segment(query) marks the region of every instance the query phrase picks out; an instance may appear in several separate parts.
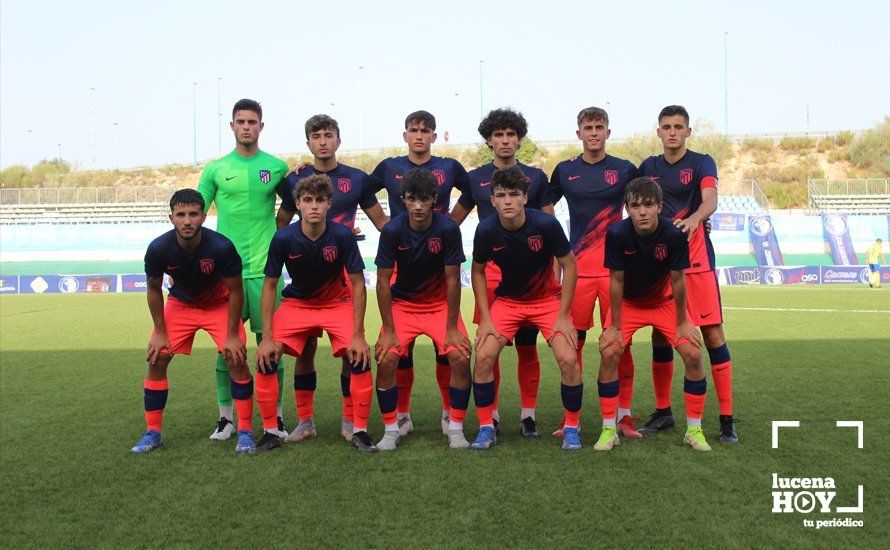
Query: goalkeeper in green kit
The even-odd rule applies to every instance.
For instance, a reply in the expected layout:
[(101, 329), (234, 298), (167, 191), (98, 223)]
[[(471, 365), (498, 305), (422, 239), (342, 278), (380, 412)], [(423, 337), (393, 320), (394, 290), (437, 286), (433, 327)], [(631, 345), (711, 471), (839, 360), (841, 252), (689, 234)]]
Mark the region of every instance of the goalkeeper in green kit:
[[(276, 195), (283, 197), (286, 190), (284, 179), (289, 169), (285, 162), (258, 149), (258, 139), (263, 127), (261, 105), (254, 100), (242, 99), (234, 105), (231, 125), (236, 141), (235, 150), (226, 156), (208, 163), (202, 172), (197, 190), (204, 198), (207, 210), (215, 200), (218, 213), (217, 230), (233, 242), (244, 263), (242, 272), (244, 299), (242, 318), (250, 321), (250, 329), (259, 343), (263, 329), (260, 302), (267, 254), (272, 237), (280, 226), (287, 225), (288, 221), (275, 214)], [(230, 376), (224, 357), (218, 354), (216, 365), (216, 383), (220, 418), (210, 440), (227, 440), (235, 431), (233, 420), (233, 402), (230, 387)], [(278, 368), (279, 391), (277, 435), (282, 439), (288, 435), (282, 416), (281, 402), (284, 376), (282, 363)], [(279, 289), (276, 307), (281, 298)]]

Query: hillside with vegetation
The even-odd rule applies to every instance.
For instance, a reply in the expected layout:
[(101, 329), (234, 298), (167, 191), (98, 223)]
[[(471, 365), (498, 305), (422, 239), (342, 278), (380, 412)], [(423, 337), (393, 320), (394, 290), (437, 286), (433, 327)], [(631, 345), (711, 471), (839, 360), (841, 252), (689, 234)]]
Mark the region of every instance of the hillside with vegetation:
[[(736, 184), (747, 179), (755, 179), (775, 208), (801, 208), (807, 205), (807, 179), (829, 178), (834, 179), (890, 177), (890, 117), (886, 117), (882, 123), (862, 133), (842, 132), (830, 137), (786, 137), (779, 140), (753, 139), (734, 142), (718, 134), (706, 122), (693, 124), (696, 131), (688, 142), (690, 149), (710, 154), (717, 162), (723, 192), (732, 193)], [(0, 172), (0, 185), (5, 188), (46, 187), (90, 187), (159, 185), (196, 186), (200, 172), (190, 165), (170, 165), (158, 168), (88, 171), (76, 170), (66, 161), (59, 159), (41, 161), (32, 167), (10, 166)], [(539, 166), (549, 174), (557, 163), (581, 153), (580, 145), (555, 149), (543, 148), (527, 137), (517, 154), (521, 162)], [(607, 152), (638, 164), (647, 157), (661, 152), (661, 143), (653, 133), (649, 135), (640, 135), (610, 143)], [(469, 169), (490, 161), (492, 156), (488, 147), (481, 143), (476, 149), (462, 149), (452, 146), (435, 146), (434, 154), (458, 159)], [(382, 158), (404, 154), (404, 148), (393, 147), (379, 151), (375, 154), (341, 155), (340, 161), (370, 172)], [(291, 166), (311, 161), (311, 156), (284, 158)]]

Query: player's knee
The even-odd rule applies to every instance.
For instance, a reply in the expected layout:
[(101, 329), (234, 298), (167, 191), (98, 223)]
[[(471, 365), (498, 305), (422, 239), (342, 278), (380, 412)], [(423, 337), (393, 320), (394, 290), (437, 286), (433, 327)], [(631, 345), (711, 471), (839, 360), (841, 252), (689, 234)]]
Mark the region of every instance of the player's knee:
[(459, 373), (468, 373), (470, 369), (470, 360), (459, 352), (451, 352), (446, 357), (447, 362), (438, 364), (448, 364), (452, 371)]
[(381, 388), (389, 388), (396, 384), (396, 372), (398, 364), (398, 356), (391, 353), (387, 353), (384, 358), (383, 361), (378, 364), (377, 373), (377, 386)]
[(705, 346), (709, 349), (719, 348), (725, 344), (725, 339), (722, 327), (722, 325), (712, 325), (714, 326), (702, 327), (702, 335)]
[(700, 368), (702, 357), (701, 350), (695, 346), (689, 345), (683, 345), (678, 349), (683, 361), (687, 368)]
[(574, 349), (567, 346), (564, 347), (568, 349), (555, 350), (554, 355), (560, 369), (564, 372), (569, 372), (578, 369), (578, 365), (577, 356)]
[(614, 364), (616, 365), (623, 353), (623, 351), (621, 347), (617, 345), (610, 345), (600, 351), (602, 363)]
[(493, 368), (494, 363), (497, 359), (498, 355), (488, 350), (483, 349), (476, 353), (474, 368), (474, 372), (483, 375), (487, 375), (491, 373)]

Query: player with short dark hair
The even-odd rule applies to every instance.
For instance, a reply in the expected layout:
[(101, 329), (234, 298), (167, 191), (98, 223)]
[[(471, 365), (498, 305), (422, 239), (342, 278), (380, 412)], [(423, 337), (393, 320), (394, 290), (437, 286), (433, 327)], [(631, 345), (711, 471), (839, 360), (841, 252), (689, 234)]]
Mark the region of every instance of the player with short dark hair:
[[(435, 117), (426, 110), (414, 111), (406, 117), (403, 138), (408, 146), (407, 156), (387, 158), (380, 162), (370, 176), (375, 186), (375, 191), (387, 190), (390, 217), (394, 219), (407, 211), (401, 198), (403, 181), (408, 171), (414, 168), (425, 168), (435, 176), (437, 184), (434, 211), (449, 214), (451, 191), (456, 188), (461, 193), (466, 187), (466, 171), (457, 160), (431, 155), (431, 146), (437, 139)], [(401, 435), (405, 436), (414, 428), (410, 413), (410, 399), (414, 376), (412, 343), (407, 357), (400, 361), (397, 375), (399, 392), (398, 415)], [(447, 429), (447, 411), (449, 404), (447, 388), (450, 378), (445, 357), (436, 355), (436, 372), (441, 394), (443, 411), (442, 422), (443, 432)]]
[(620, 442), (615, 424), (618, 398), (618, 362), (633, 335), (640, 327), (651, 326), (665, 336), (679, 352), (685, 364), (684, 394), (687, 417), (687, 431), (683, 440), (697, 451), (711, 451), (701, 427), (701, 418), (706, 398), (706, 381), (701, 361), (701, 338), (687, 317), (686, 287), (684, 273), (690, 264), (687, 240), (683, 232), (672, 224), (671, 219), (659, 215), (663, 206), (662, 190), (652, 178), (642, 177), (629, 182), (623, 199), (630, 218), (609, 226), (606, 235), (605, 265), (610, 269), (611, 321), (600, 336), (601, 363), (598, 378), (598, 388), (603, 420), (603, 428), (594, 450), (609, 451)]
[[(685, 143), (692, 131), (687, 110), (680, 105), (671, 105), (662, 109), (658, 118), (659, 125), (657, 133), (663, 144), (664, 154), (647, 158), (640, 166), (640, 174), (657, 180), (664, 192), (664, 216), (673, 219), (673, 224), (684, 232), (689, 240), (690, 268), (686, 270), (686, 282), (690, 322), (701, 328), (702, 336), (710, 358), (712, 375), (719, 404), (720, 441), (730, 443), (738, 442), (732, 414), (732, 364), (723, 329), (723, 319), (713, 245), (705, 228), (706, 220), (716, 211), (718, 198), (716, 164), (710, 156), (689, 150)], [(656, 409), (640, 432), (652, 433), (673, 427), (675, 422), (670, 408), (673, 371), (673, 356), (668, 339), (657, 331), (653, 331), (653, 377), (656, 400)]]
[[(572, 317), (578, 332), (578, 360), (583, 370), (583, 352), (587, 331), (594, 327), (593, 314), (598, 301), (601, 326), (606, 327), (609, 322), (608, 312), (610, 304), (609, 285), (609, 271), (603, 264), (606, 231), (609, 226), (620, 221), (622, 217), (624, 191), (628, 183), (637, 176), (637, 169), (631, 162), (607, 154), (606, 145), (611, 133), (608, 113), (599, 107), (587, 107), (578, 112), (576, 134), (582, 145), (583, 154), (561, 162), (554, 169), (549, 183), (550, 200), (557, 204), (564, 197), (569, 211), (569, 238), (578, 266), (578, 281), (572, 306)], [(627, 437), (642, 437), (636, 430), (631, 413), (634, 366), (629, 344), (619, 362), (619, 429)], [(553, 435), (561, 435), (561, 426)]]
[[(233, 241), (243, 261), (244, 306), (242, 317), (250, 320), (250, 328), (258, 342), (262, 333), (260, 303), (264, 268), (270, 240), (276, 230), (275, 201), (277, 196), (285, 198), (288, 192), (283, 180), (288, 170), (287, 163), (259, 149), (258, 140), (264, 125), (260, 103), (250, 99), (242, 99), (234, 104), (230, 126), (235, 138), (235, 148), (230, 154), (210, 162), (203, 168), (198, 185), (198, 190), (204, 198), (207, 208), (215, 201), (218, 213), (217, 230)], [(224, 358), (219, 354), (216, 364), (217, 398), (220, 418), (210, 438), (214, 440), (227, 440), (234, 431), (232, 397), (230, 390), (230, 375)], [(288, 434), (281, 413), (281, 399), (283, 384), (283, 368), (279, 382), (279, 415), (277, 432), (282, 438)]]
[[(285, 183), (289, 191), (282, 201), (278, 214), (279, 227), (290, 224), (297, 210), (293, 192), (301, 180), (316, 174), (325, 174), (330, 178), (333, 190), (331, 206), (326, 213), (328, 221), (340, 223), (358, 233), (355, 223), (356, 211), (360, 207), (379, 231), (389, 221), (375, 195), (375, 189), (367, 174), (360, 170), (338, 162), (336, 153), (341, 143), (338, 121), (327, 115), (322, 114), (309, 117), (304, 126), (307, 140), (306, 144), (313, 156), (313, 164), (305, 165), (286, 176)], [(314, 359), (317, 348), (317, 337), (310, 337), (296, 362), (294, 377), (295, 392), (298, 385), (307, 398), (314, 397), (315, 387), (315, 368)], [(343, 398), (341, 433), (349, 442), (352, 438), (353, 414), (353, 404), (349, 389), (351, 372), (344, 357), (341, 373), (341, 391)], [(299, 424), (290, 435), (290, 440), (301, 439), (315, 435), (315, 425)]]
[[(202, 227), (206, 218), (204, 198), (192, 188), (175, 192), (170, 201), (170, 220), (175, 228), (153, 240), (145, 253), (145, 269), (147, 280), (147, 299), (154, 326), (147, 350), (148, 371), (144, 383), (144, 400), (147, 429), (142, 438), (131, 450), (135, 453), (149, 452), (162, 444), (161, 433), (163, 414), (168, 394), (167, 368), (174, 354), (190, 354), (195, 334), (200, 329), (207, 331), (213, 339), (231, 374), (231, 390), (238, 413), (238, 442), (236, 452), (251, 452), (255, 446), (252, 429), (253, 381), (246, 364), (245, 331), (240, 318), (243, 300), (242, 287), (242, 262), (233, 243), (223, 235)], [(162, 288), (164, 273), (171, 277), (170, 294), (165, 306)]]
[[(498, 214), (481, 221), (477, 227), (473, 246), (472, 285), (480, 316), (476, 339), (476, 356), (473, 375), (473, 392), (481, 429), (471, 448), (478, 450), (487, 449), (498, 441), (492, 417), (495, 392), (493, 366), (504, 346), (511, 342), (520, 327), (531, 325), (540, 330), (551, 347), (561, 372), (561, 395), (566, 418), (562, 449), (573, 450), (582, 448), (578, 427), (583, 391), (583, 385), (576, 355), (577, 335), (571, 320), (570, 312), (577, 275), (574, 256), (560, 224), (554, 217), (537, 210), (524, 208), (527, 201), (528, 179), (516, 166), (495, 171), (491, 180), (492, 202)], [(485, 267), (490, 260), (496, 262), (503, 277), (495, 291), (495, 298), (489, 307)], [(556, 280), (553, 270), (554, 257), (564, 272), (562, 287)]]
[[(406, 174), (403, 182), (402, 197), (408, 214), (397, 217), (383, 228), (375, 263), (378, 267), (377, 294), (382, 323), (381, 333), (375, 347), (375, 355), (378, 363), (377, 380), (377, 395), (386, 433), (376, 447), (382, 451), (395, 449), (400, 437), (397, 415), (398, 389), (396, 378), (398, 359), (407, 355), (409, 345), (422, 333), (433, 339), (438, 354), (447, 357), (450, 367), (449, 394), (450, 398), (449, 439), (451, 448), (467, 448), (469, 444), (463, 433), (463, 423), (470, 396), (469, 359), (471, 346), (460, 315), (460, 266), (465, 259), (459, 227), (452, 219), (432, 210), (436, 195), (437, 179), (427, 170), (415, 167)], [(397, 275), (391, 284), (393, 272), (397, 266)]]
[[(453, 219), (462, 224), (473, 208), (477, 208), (479, 221), (498, 214), (491, 202), (491, 182), (493, 173), (498, 169), (517, 166), (529, 180), (527, 208), (533, 208), (554, 215), (553, 207), (548, 195), (546, 174), (540, 169), (517, 162), (516, 155), (528, 129), (527, 121), (521, 113), (507, 108), (491, 110), (479, 125), (478, 131), (494, 155), (493, 161), (468, 172), (468, 184), (451, 213)], [(520, 432), (524, 437), (538, 437), (535, 413), (540, 377), (540, 364), (536, 347), (537, 329), (524, 327), (516, 333), (515, 344), (518, 360), (517, 371), (521, 401)], [(502, 275), (495, 263), (490, 260), (485, 270), (490, 302)], [(493, 369), (496, 388), (493, 416), (497, 432), (499, 420), (498, 404), (500, 375), (499, 361), (495, 361)], [(478, 307), (474, 316), (474, 322), (479, 323)]]
[[(269, 250), (262, 295), (263, 337), (257, 352), (257, 400), (262, 417), (265, 434), (257, 445), (257, 453), (280, 447), (280, 439), (273, 431), (276, 426), (276, 408), (275, 375), (282, 352), (296, 357), (302, 353), (307, 339), (327, 330), (334, 357), (347, 356), (351, 369), (350, 391), (354, 401), (354, 421), (353, 444), (362, 451), (376, 451), (367, 434), (367, 423), (373, 390), (369, 361), (369, 348), (364, 336), (364, 319), (366, 295), (363, 271), (364, 265), (352, 231), (342, 224), (328, 222), (326, 214), (331, 205), (333, 190), (328, 175), (316, 174), (300, 181), (295, 191), (296, 205), (301, 215), (300, 222), (283, 227), (273, 237)], [(303, 383), (315, 385), (315, 373), (304, 379), (295, 376), (295, 395), (297, 411), (301, 424), (311, 424), (314, 432), (314, 404)], [(282, 291), (283, 299), (279, 308), (275, 311), (276, 289), (284, 266), (293, 280)], [(348, 275), (351, 293), (343, 274), (344, 270)]]

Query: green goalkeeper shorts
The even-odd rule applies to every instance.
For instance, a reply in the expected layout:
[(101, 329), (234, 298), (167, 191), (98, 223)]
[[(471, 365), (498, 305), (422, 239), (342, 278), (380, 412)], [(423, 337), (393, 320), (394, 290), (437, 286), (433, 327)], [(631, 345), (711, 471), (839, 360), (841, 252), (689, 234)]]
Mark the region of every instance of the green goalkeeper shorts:
[[(264, 278), (251, 278), (249, 279), (243, 279), (243, 288), (244, 300), (242, 314), (242, 318), (245, 322), (249, 319), (251, 332), (259, 334), (263, 331), (262, 323), (261, 302), (262, 289)], [(284, 287), (284, 282), (283, 278), (279, 278), (276, 294), (276, 298), (275, 307), (277, 308), (281, 300), (281, 293)]]

